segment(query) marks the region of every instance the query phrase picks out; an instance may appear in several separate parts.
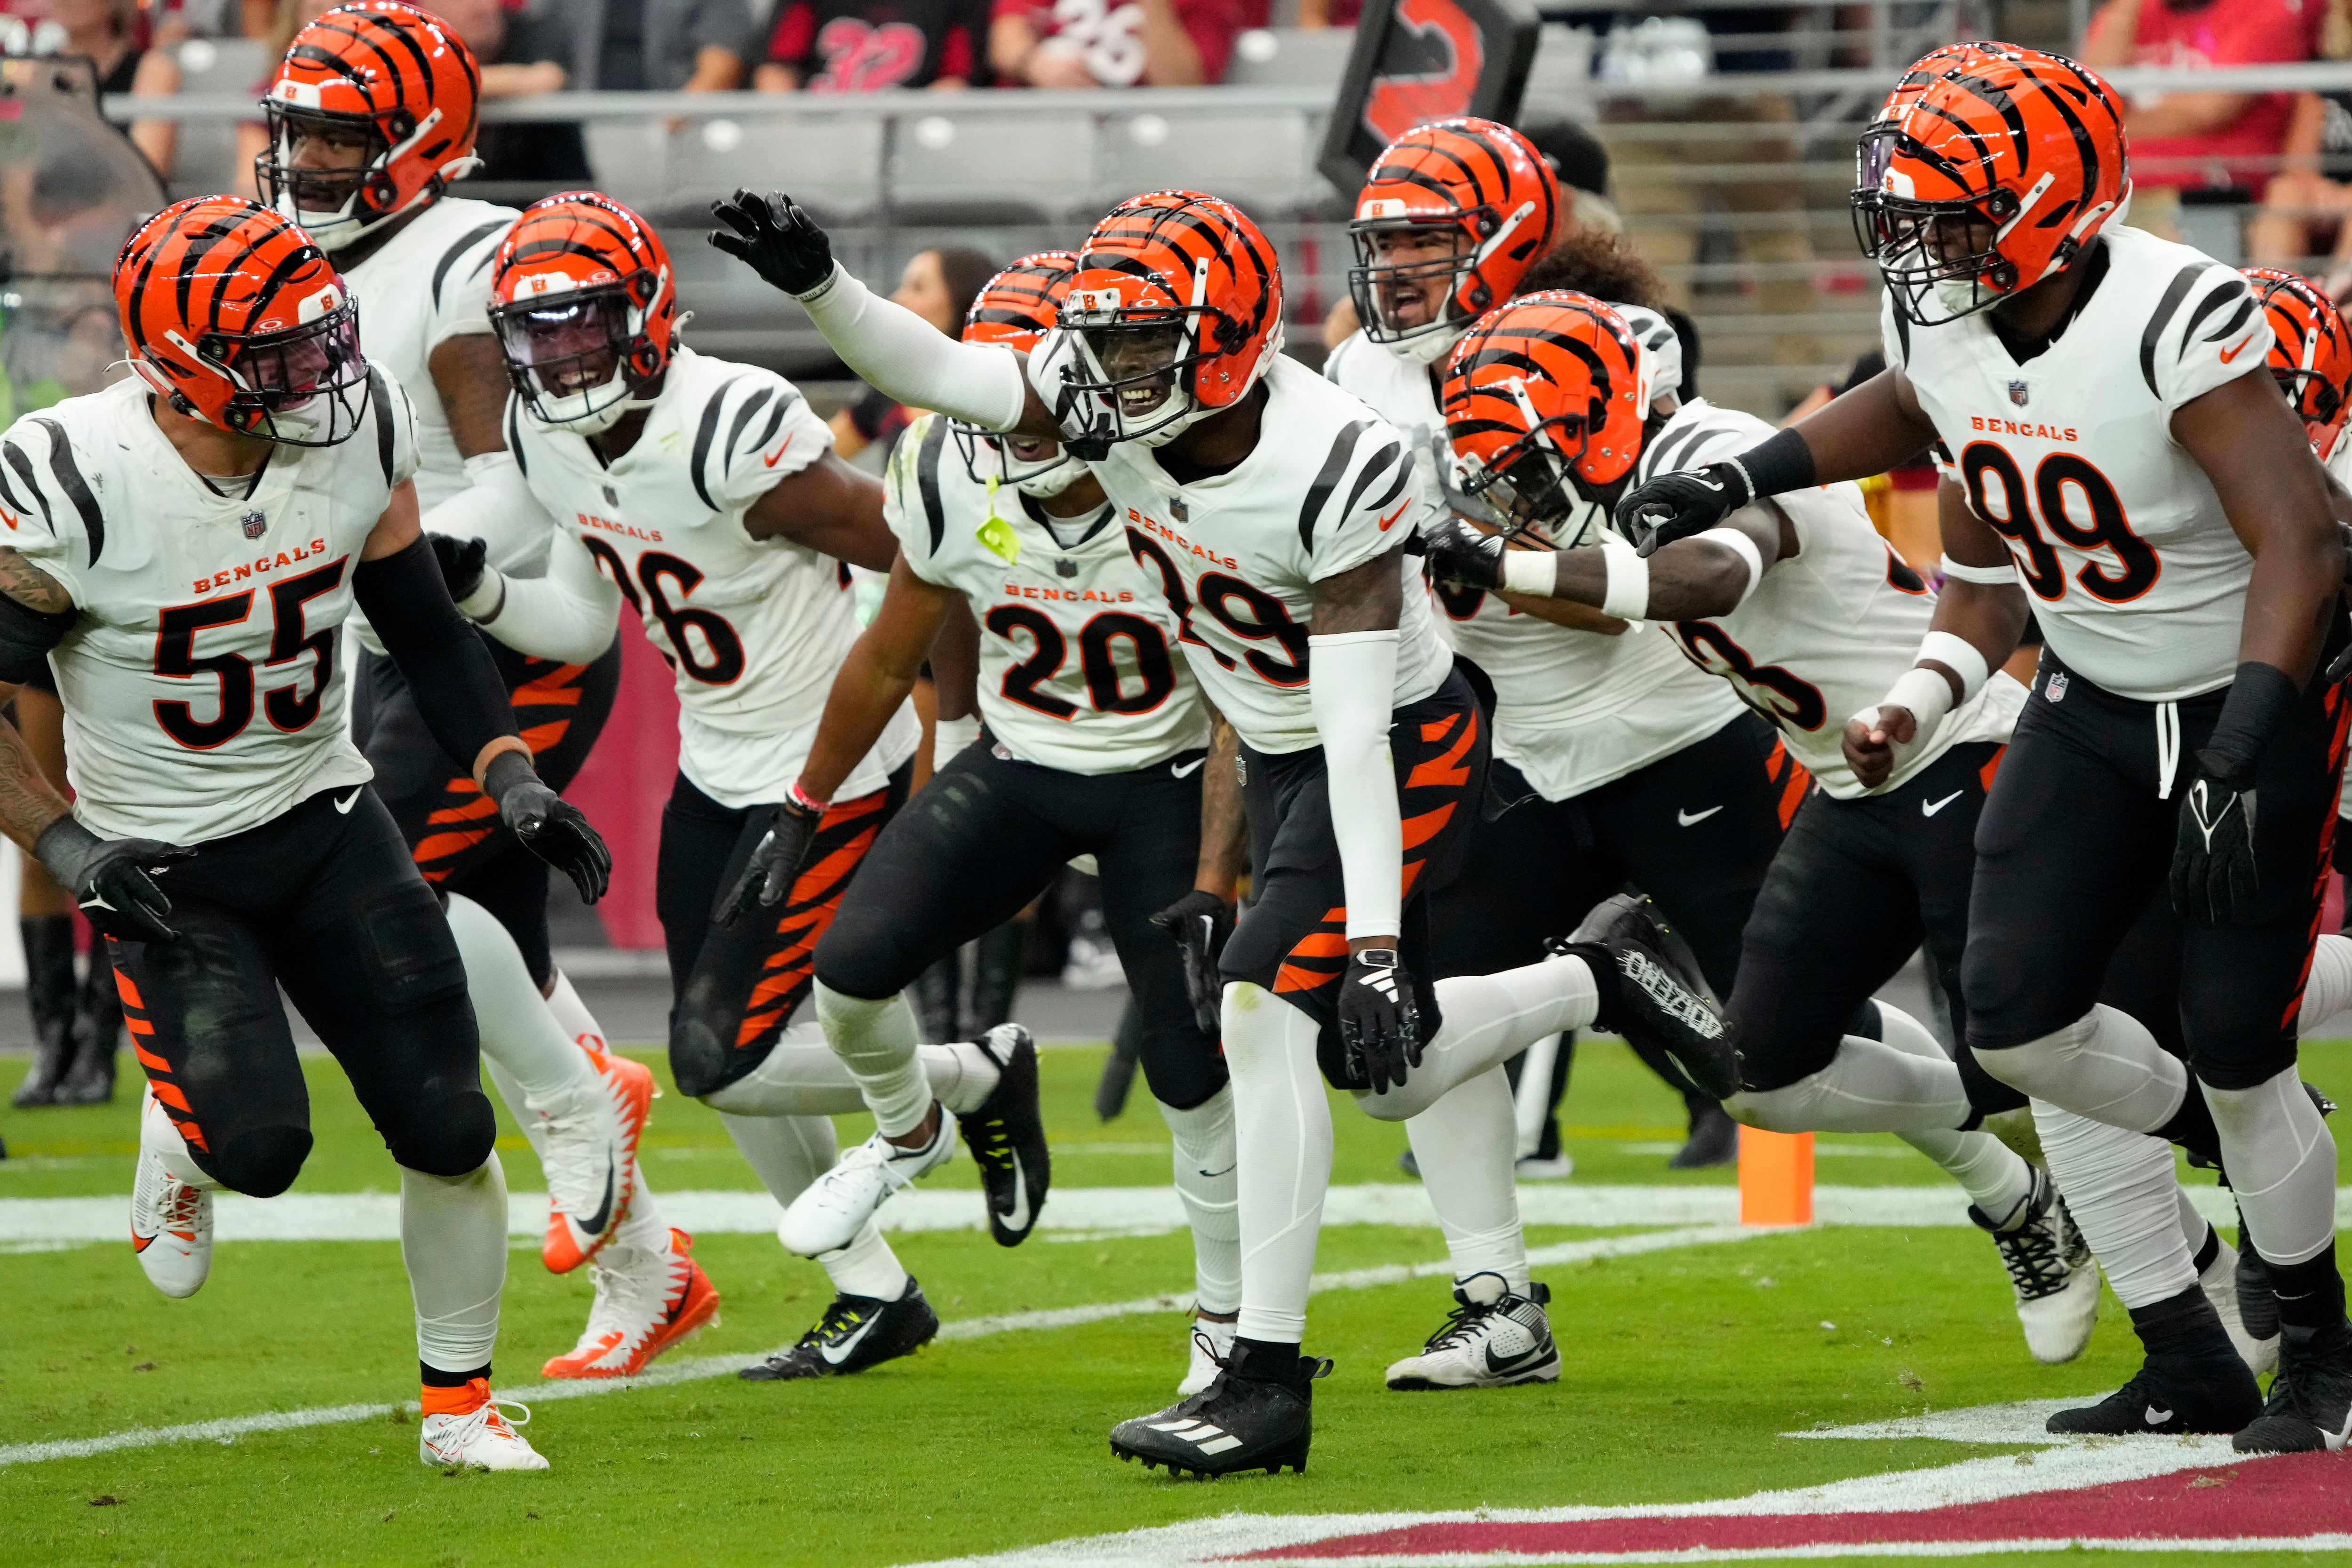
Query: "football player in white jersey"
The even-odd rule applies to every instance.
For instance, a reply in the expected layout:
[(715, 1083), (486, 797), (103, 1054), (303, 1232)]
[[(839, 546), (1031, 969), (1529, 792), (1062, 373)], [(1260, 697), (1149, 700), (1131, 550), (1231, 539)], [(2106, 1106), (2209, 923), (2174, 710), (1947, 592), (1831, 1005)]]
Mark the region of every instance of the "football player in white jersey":
[[(2181, 1262), (2177, 1297), (2134, 1311), (2149, 1361), (2105, 1407), (2107, 1427), (2231, 1429), (2247, 1452), (2340, 1447), (2352, 1425), (2352, 1336), (2335, 1256), (2333, 1142), (2295, 1070), (2296, 1029), (2332, 836), (2347, 710), (2342, 689), (2315, 676), (2344, 570), (2324, 471), (2265, 365), (2273, 333), (2244, 278), (2195, 251), (2118, 225), (2131, 189), (2119, 109), (2104, 82), (2060, 57), (2015, 49), (1946, 69), (1864, 140), (1854, 203), (1859, 233), (1888, 279), (1885, 374), (1768, 442), (1648, 485), (1622, 503), (1662, 539), (1705, 530), (1745, 500), (1888, 468), (1940, 438), (1953, 453), (1969, 505), (1945, 510), (1946, 593), (1919, 667), (1848, 731), (1857, 776), (1874, 780), (2012, 650), (2031, 596), (2046, 640), (2038, 679), (1983, 816), (1964, 977), (1970, 1044), (1987, 1069), (2044, 1100), (2218, 1155), (2230, 1174), (2279, 1302), (2281, 1365), (2264, 1403), (2222, 1347)], [(2185, 921), (2179, 974), (2186, 1067), (2129, 1016), (2095, 1001), (2106, 957), (2168, 877)]]
[[(499, 247), (489, 314), (515, 389), (504, 419), (509, 445), (541, 505), (561, 521), (543, 577), (512, 578), (483, 563), (479, 548), (450, 548), (445, 559), (462, 608), (495, 637), (536, 657), (579, 658), (600, 642), (625, 601), (677, 673), (681, 768), (664, 815), (656, 895), (675, 987), (668, 1052), (678, 1088), (713, 1104), (762, 1182), (786, 1205), (835, 1161), (831, 1122), (728, 1093), (761, 1066), (809, 988), (812, 954), (863, 855), (902, 800), (918, 725), (902, 705), (853, 772), (817, 834), (822, 854), (776, 910), (755, 921), (719, 921), (720, 900), (799, 771), (832, 679), (856, 634), (845, 563), (887, 568), (895, 553), (877, 483), (835, 457), (828, 430), (791, 384), (770, 372), (697, 354), (678, 342), (676, 281), (662, 241), (625, 206), (582, 192), (533, 204)], [(971, 1142), (985, 1171), (1001, 1168), (1006, 1130), (1034, 1126), (1035, 1072), (1026, 1033), (1009, 1026), (997, 1047), (965, 1047)], [(933, 1331), (937, 1320), (887, 1244), (869, 1224), (822, 1259), (842, 1297), (898, 1303)]]
[[(504, 440), (505, 368), (485, 313), (491, 261), (516, 212), (446, 193), (473, 166), (479, 74), (465, 43), (436, 19), (394, 0), (365, 0), (331, 10), (298, 32), (264, 95), (272, 140), (256, 166), (259, 190), (335, 258), (358, 307), (370, 361), (416, 395), (419, 501), (429, 534), (484, 541), (491, 562), (504, 571), (541, 572), (555, 523), (532, 498)], [(400, 671), (355, 615), (354, 733), (428, 883), (496, 918), (452, 917), (471, 973), (508, 975), (520, 957), (529, 989), (509, 995), (476, 988), (474, 1003), (488, 1073), (542, 1162), (551, 1200), (542, 1260), (559, 1273), (592, 1261), (595, 1299), (581, 1344), (546, 1365), (548, 1376), (627, 1375), (709, 1321), (719, 1300), (658, 1213), (634, 1159), (654, 1089), (647, 1068), (604, 1049), (602, 1029), (551, 961), (545, 870), (487, 810), (469, 775), (436, 743)], [(575, 775), (608, 717), (619, 685), (620, 647), (615, 625), (597, 649), (572, 662), (527, 658), (485, 637), (538, 770), (559, 791)]]
[[(1307, 1288), (1333, 1146), (1321, 1071), (1382, 1119), (1404, 1120), (1545, 1036), (1600, 1020), (1667, 1042), (1696, 1075), (1730, 1077), (1719, 1024), (1701, 994), (1637, 935), (1490, 976), (1428, 981), (1425, 879), (1443, 873), (1477, 806), (1486, 750), (1484, 718), (1435, 629), (1406, 548), (1412, 460), (1401, 437), (1360, 402), (1281, 353), (1281, 281), (1274, 247), (1237, 208), (1193, 192), (1158, 192), (1120, 205), (1089, 236), (1056, 327), (1032, 353), (946, 340), (837, 268), (824, 236), (789, 198), (737, 193), (711, 240), (797, 298), (851, 368), (888, 395), (1023, 441), (1062, 440), (1087, 461), (1121, 517), (1128, 546), (1173, 614), (1190, 668), (1241, 741), (1238, 762), (1253, 842), (1253, 903), (1223, 949), (1220, 1030), (1234, 1083), (1243, 1285), (1235, 1341), (1209, 1389), (1112, 1433), (1114, 1453), (1204, 1474), (1305, 1465), (1311, 1435), (1311, 1384), (1329, 1364), (1300, 1354)], [(830, 1033), (899, 1158), (913, 1163), (942, 1118), (904, 1026)], [(803, 860), (806, 810), (782, 815), (752, 873), (785, 877)]]
[[(1485, 803), (1455, 873), (1432, 889), (1435, 974), (1475, 973), (1541, 956), (1543, 939), (1570, 928), (1627, 881), (1653, 896), (1718, 996), (1730, 995), (1750, 905), (1809, 779), (1774, 731), (1724, 684), (1694, 667), (1658, 627), (1633, 626), (1568, 600), (1510, 596), (1432, 584), (1452, 641), (1495, 685), (1495, 753)], [(1485, 120), (1460, 118), (1417, 127), (1382, 152), (1357, 200), (1351, 289), (1363, 327), (1332, 351), (1325, 374), (1402, 431), (1416, 456), (1414, 522), (1425, 529), (1446, 515), (1450, 450), (1437, 401), (1444, 359), (1478, 315), (1549, 271), (1560, 201), (1552, 170), (1517, 132)], [(1391, 1388), (1498, 1386), (1559, 1375), (1559, 1359), (1528, 1270), (1513, 1188), (1517, 1125), (1509, 1087), (1500, 1079), (1452, 1093), (1405, 1125), (1454, 1260), (1456, 1310), (1423, 1352), (1389, 1368)], [(1634, 324), (1664, 393), (1679, 384), (1679, 348), (1670, 324), (1646, 310)], [(1648, 1058), (1691, 1103), (1694, 1153), (1709, 1124), (1734, 1131), (1716, 1102), (1654, 1053)], [(1552, 1075), (1539, 1048), (1519, 1068), (1518, 1097), (1549, 1095)]]
[(13, 730), (0, 739), (0, 826), (47, 866), (105, 934), (148, 1085), (132, 1237), (152, 1279), (173, 1296), (199, 1288), (209, 1262), (210, 1191), (222, 1187), (266, 1198), (291, 1185), (311, 1145), (306, 1089), (278, 990), (281, 986), (335, 1056), (401, 1169), (404, 1245), (417, 1310), (425, 1462), (545, 1468), (491, 1404), (488, 1379), (505, 1263), (506, 1201), (458, 949), (344, 730), (348, 687), (337, 658), (342, 624), (356, 604), (405, 671), (441, 745), (471, 762), (480, 792), (522, 842), (601, 896), (610, 860), (586, 819), (536, 777), (489, 659), (454, 610), (417, 521), (415, 431), (405, 395), (362, 356), (354, 305), (323, 254), (282, 216), (233, 196), (181, 202), (142, 226), (118, 258), (114, 286), (135, 377), (19, 420), (0, 440), (0, 495), (16, 548), (0, 552), (0, 680), (13, 682), (45, 655), (55, 668), (68, 722), (71, 811), (38, 779)]
[[(1181, 628), (1135, 557), (1098, 481), (1053, 441), (1019, 443), (924, 414), (901, 437), (888, 471), (888, 513), (900, 550), (882, 605), (835, 680), (823, 722), (795, 786), (795, 796), (825, 800), (887, 726), (949, 616), (966, 604), (982, 626), (979, 702), (986, 731), (975, 743), (947, 750), (919, 804), (885, 828), (815, 953), (821, 1016), (890, 1008), (897, 1031), (914, 1029), (900, 994), (929, 964), (1037, 896), (1073, 857), (1090, 856), (1101, 869), (1105, 917), (1139, 1014), (1140, 1063), (1174, 1138), (1175, 1178), (1194, 1233), (1197, 1292), (1191, 1366), (1180, 1394), (1205, 1388), (1232, 1337), (1241, 1287), (1232, 1102), (1215, 1035), (1216, 984), (1207, 976), (1199, 1008), (1188, 990), (1185, 955), (1168, 932), (1225, 921), (1239, 868), (1239, 811), (1229, 730), (1216, 750), (1194, 676), (1174, 650)], [(990, 280), (974, 302), (963, 338), (1026, 351), (1052, 329), (1078, 258), (1055, 251), (1024, 258)], [(803, 1113), (863, 1110), (857, 1081), (830, 1048), (785, 1045), (726, 1095), (762, 1094)], [(837, 1227), (870, 1211), (871, 1161), (855, 1153), (798, 1198), (785, 1226), (811, 1251), (839, 1245)], [(816, 1335), (774, 1361), (779, 1376), (824, 1373), (837, 1353)], [(938, 1046), (922, 1048), (926, 1073), (943, 1100), (955, 1067)], [(1047, 1152), (1042, 1139), (1011, 1153), (1044, 1192)], [(865, 1344), (896, 1339), (890, 1305), (847, 1303), (881, 1318)], [(1026, 1227), (1016, 1215), (997, 1220), (1000, 1237)], [(1213, 821), (1202, 845), (1204, 777)]]

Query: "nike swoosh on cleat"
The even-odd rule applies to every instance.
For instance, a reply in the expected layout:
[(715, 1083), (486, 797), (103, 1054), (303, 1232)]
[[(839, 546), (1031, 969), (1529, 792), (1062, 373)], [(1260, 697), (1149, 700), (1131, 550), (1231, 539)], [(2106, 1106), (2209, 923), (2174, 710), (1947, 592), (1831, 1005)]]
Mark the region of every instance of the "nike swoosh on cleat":
[(576, 1222), (586, 1235), (601, 1236), (607, 1226), (614, 1202), (616, 1184), (616, 1172), (608, 1160), (607, 1178), (603, 1200), (598, 1209), (585, 1220)]
[(333, 803), (338, 814), (348, 815), (355, 804), (361, 791), (360, 787), (355, 787), (349, 795), (339, 801)]
[(1520, 1354), (1498, 1357), (1494, 1347), (1491, 1343), (1483, 1351), (1488, 1372), (1499, 1374), (1540, 1355), (1546, 1347), (1539, 1344)]
[(867, 1319), (853, 1332), (837, 1342), (838, 1352), (835, 1344), (820, 1344), (819, 1354), (830, 1364), (837, 1366), (845, 1363), (879, 1321), (881, 1317), (877, 1314)]
[(1187, 764), (1171, 764), (1171, 772), (1173, 777), (1181, 779), (1197, 771), (1204, 765), (1204, 756)]
[(2159, 1410), (2152, 1405), (2146, 1407), (2143, 1414), (2143, 1421), (2151, 1427), (2162, 1425), (2172, 1418), (2174, 1412), (2169, 1409)]
[(1960, 796), (1965, 791), (1956, 791), (1941, 799), (1932, 802), (1921, 801), (1922, 816), (1931, 817)]
[(1005, 1228), (1017, 1233), (1027, 1230), (1030, 1223), (1030, 1208), (1020, 1157), (1017, 1151), (1007, 1150), (1007, 1153), (1012, 1165), (1014, 1197), (1013, 1207), (1003, 1216)]
[(1692, 813), (1677, 808), (1677, 821), (1679, 826), (1686, 827), (1706, 819), (1725, 809), (1722, 805), (1696, 813)]

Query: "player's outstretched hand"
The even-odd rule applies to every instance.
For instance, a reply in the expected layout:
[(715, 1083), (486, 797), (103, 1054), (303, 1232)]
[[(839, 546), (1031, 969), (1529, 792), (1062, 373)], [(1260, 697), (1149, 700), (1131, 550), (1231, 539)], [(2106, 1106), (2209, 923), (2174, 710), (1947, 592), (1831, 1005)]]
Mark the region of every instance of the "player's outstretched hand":
[(97, 933), (123, 940), (156, 943), (176, 942), (179, 932), (164, 922), (172, 905), (154, 879), (172, 865), (191, 858), (197, 851), (152, 839), (100, 839), (68, 816), (60, 818), (41, 835), (35, 847), (35, 857), (73, 897)]
[(2173, 907), (2181, 916), (2209, 929), (2234, 925), (2250, 913), (2260, 886), (2254, 849), (2257, 817), (2256, 791), (2250, 778), (2233, 782), (2212, 772), (2201, 763), (2183, 798), (2175, 854), (2169, 876)]
[(731, 198), (712, 203), (712, 214), (725, 227), (708, 232), (708, 243), (746, 263), (774, 288), (795, 296), (809, 293), (832, 277), (835, 266), (827, 236), (795, 202), (781, 192), (761, 195), (740, 188)]
[(1213, 1037), (1220, 1032), (1223, 981), (1218, 965), (1222, 949), (1235, 923), (1231, 907), (1214, 893), (1196, 889), (1149, 918), (1152, 923), (1169, 933), (1181, 949), (1185, 984), (1199, 1028)]
[(1393, 949), (1365, 949), (1351, 954), (1336, 1005), (1343, 1058), (1351, 1082), (1369, 1082), (1375, 1093), (1403, 1085), (1409, 1070), (1421, 1065), (1423, 1046), (1412, 979)]
[(479, 588), (487, 569), (487, 542), (478, 538), (463, 538), (427, 531), (426, 536), (452, 602), (463, 602)]
[(500, 818), (530, 852), (570, 876), (585, 904), (596, 903), (607, 889), (612, 864), (609, 849), (584, 814), (539, 778), (524, 752), (509, 750), (495, 756), (484, 773), (484, 790), (498, 805)]
[(731, 929), (757, 910), (772, 910), (786, 899), (806, 858), (823, 816), (822, 811), (789, 799), (772, 808), (768, 826), (734, 884), (721, 895), (711, 917), (719, 927)]
[(1620, 500), (1614, 517), (1615, 527), (1644, 558), (1667, 544), (1715, 527), (1733, 511), (1754, 501), (1755, 496), (1745, 471), (1733, 462), (1717, 462), (1697, 469), (1657, 476), (1630, 491)]
[(1449, 516), (1425, 529), (1423, 535), (1430, 569), (1440, 581), (1470, 589), (1492, 591), (1502, 588), (1505, 540), (1498, 534), (1488, 534), (1460, 518)]
[(1895, 763), (1894, 747), (1910, 743), (1917, 734), (1916, 716), (1906, 707), (1882, 706), (1860, 710), (1849, 720), (1842, 737), (1842, 751), (1848, 764), (1865, 789), (1876, 789), (1890, 775)]

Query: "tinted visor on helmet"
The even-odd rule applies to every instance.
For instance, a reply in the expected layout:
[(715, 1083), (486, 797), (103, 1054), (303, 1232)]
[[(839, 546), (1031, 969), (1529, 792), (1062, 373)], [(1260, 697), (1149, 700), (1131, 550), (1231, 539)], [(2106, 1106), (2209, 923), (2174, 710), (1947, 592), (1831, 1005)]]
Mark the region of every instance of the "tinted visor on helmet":
[(197, 344), (198, 352), (223, 368), (238, 385), (228, 405), (228, 415), (245, 432), (287, 445), (318, 447), (337, 445), (355, 431), (370, 369), (361, 349), (356, 304), (348, 300), (317, 320), (285, 331), (247, 338), (208, 336)]
[[(1385, 345), (1410, 342), (1462, 326), (1465, 319), (1455, 303), (1479, 260), (1478, 249), (1467, 244), (1460, 219), (1451, 216), (1443, 219), (1369, 221), (1349, 226), (1356, 260), (1349, 274), (1350, 295), (1367, 338)], [(1414, 253), (1435, 249), (1443, 241), (1444, 252), (1402, 262), (1387, 258), (1402, 249)]]
[[(298, 223), (341, 216), (355, 209), (356, 199), (372, 174), (380, 172), (391, 146), (373, 118), (306, 110), (265, 99), (263, 105), (269, 130), (268, 148), (256, 159), (257, 183), (264, 201)], [(308, 142), (324, 143), (330, 167), (297, 166)]]
[(547, 424), (570, 423), (602, 411), (629, 394), (623, 373), (625, 350), (632, 337), (631, 305), (624, 289), (616, 285), (502, 305), (488, 312), (515, 386), (536, 419)]

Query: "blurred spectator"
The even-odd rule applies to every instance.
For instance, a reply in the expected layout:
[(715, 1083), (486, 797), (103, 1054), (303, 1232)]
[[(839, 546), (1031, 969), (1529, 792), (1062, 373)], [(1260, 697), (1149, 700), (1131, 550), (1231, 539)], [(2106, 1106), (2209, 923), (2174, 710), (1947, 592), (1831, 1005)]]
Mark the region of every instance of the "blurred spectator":
[[(79, 57), (94, 62), (100, 95), (127, 94), (137, 97), (168, 97), (178, 93), (182, 77), (177, 64), (168, 50), (145, 47), (146, 30), (137, 0), (26, 0), (7, 9), (16, 25), (8, 42), (11, 52)], [(157, 169), (169, 178), (178, 128), (174, 121), (141, 120), (126, 127), (131, 140)]]
[(1612, 167), (1609, 153), (1601, 141), (1583, 125), (1563, 117), (1525, 121), (1518, 128), (1549, 164), (1570, 198), (1570, 213), (1576, 226), (1619, 234), (1623, 228), (1623, 219), (1607, 195)]
[(1222, 81), (1235, 37), (1249, 24), (1250, 0), (993, 0), (988, 58), (1004, 85), (1063, 88), (1199, 85)]
[(756, 29), (748, 0), (527, 0), (509, 19), (509, 40), (515, 58), (530, 61), (551, 60), (564, 64), (572, 88), (580, 90), (725, 91), (743, 82), (746, 60), (755, 48)]
[[(2285, 93), (2177, 92), (2137, 96), (2128, 100), (2123, 121), (2131, 142), (2135, 196), (2130, 223), (2167, 236), (2176, 233), (2182, 192), (2209, 193), (2231, 201), (2261, 195), (2282, 148), (2294, 100)], [(2081, 62), (2102, 70), (2127, 65), (2200, 70), (2227, 66), (2299, 61), (2310, 57), (2315, 21), (2298, 0), (2109, 0), (2092, 18), (2080, 48)]]
[[(1300, 0), (1297, 24), (1301, 29), (1315, 30), (1332, 27), (1354, 27), (1361, 13), (1362, 0)], [(1250, 25), (1261, 26), (1267, 25), (1265, 20), (1253, 20)]]
[[(500, 0), (435, 0), (435, 8), (473, 51), (480, 67), (484, 100), (521, 97), (563, 90), (569, 83), (565, 66), (542, 50), (534, 51), (530, 29), (510, 26), (510, 15)], [(473, 177), (486, 182), (521, 182), (554, 185), (593, 184), (582, 127), (575, 121), (485, 121), (478, 130), (476, 152), (484, 163)]]
[[(972, 301), (999, 266), (982, 252), (967, 247), (952, 247), (921, 250), (908, 262), (892, 300), (928, 321), (946, 336), (960, 337)], [(889, 451), (913, 416), (910, 411), (870, 387), (853, 403), (834, 416), (830, 423), (838, 453), (845, 459), (856, 458), (869, 447), (879, 447), (877, 456), (887, 463)]]
[(988, 0), (783, 0), (752, 83), (759, 90), (858, 92), (894, 88), (954, 89), (971, 85), (983, 69), (989, 24)]
[[(2284, 143), (2282, 171), (2269, 182), (2262, 213), (2247, 228), (2248, 248), (2252, 264), (2325, 273), (2330, 295), (2340, 299), (2352, 282), (2352, 223), (2344, 220), (2352, 210), (2352, 186), (2343, 176), (2352, 174), (2352, 90), (2297, 94)], [(2352, 0), (2327, 0), (2320, 29), (2317, 56), (2330, 61), (2352, 60)]]

